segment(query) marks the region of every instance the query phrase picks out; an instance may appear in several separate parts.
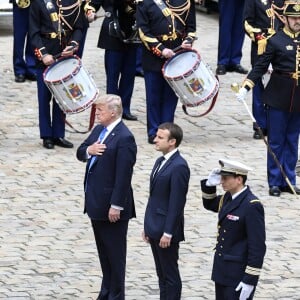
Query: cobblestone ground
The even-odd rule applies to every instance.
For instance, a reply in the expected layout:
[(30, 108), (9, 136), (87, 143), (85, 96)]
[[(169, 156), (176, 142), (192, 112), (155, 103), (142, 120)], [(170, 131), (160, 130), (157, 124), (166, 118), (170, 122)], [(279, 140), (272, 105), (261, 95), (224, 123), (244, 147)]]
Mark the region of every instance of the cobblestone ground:
[[(0, 205), (0, 299), (95, 299), (98, 294), (101, 274), (89, 219), (83, 213), (83, 186), (84, 165), (75, 158), (76, 148), (86, 136), (68, 129), (66, 135), (76, 146), (73, 150), (56, 147), (53, 151), (44, 149), (39, 138), (36, 87), (36, 82), (15, 83), (12, 68), (12, 32), (1, 24), (0, 35)], [(220, 77), (219, 97), (213, 110), (206, 117), (194, 118), (185, 115), (179, 104), (176, 114), (176, 121), (184, 130), (184, 140), (180, 150), (191, 166), (191, 178), (186, 211), (186, 241), (181, 244), (180, 257), (180, 266), (183, 283), (182, 299), (214, 299), (214, 286), (210, 278), (216, 231), (216, 215), (206, 211), (202, 207), (199, 183), (217, 163), (219, 157), (230, 157), (244, 162), (253, 168), (248, 183), (264, 204), (266, 213), (267, 237), (267, 253), (255, 299), (300, 299), (300, 227), (299, 198), (285, 193), (279, 198), (269, 197), (266, 176), (266, 148), (263, 142), (252, 139), (252, 122), (244, 107), (234, 99), (234, 95), (230, 88), (232, 82), (242, 82), (243, 76), (233, 73)], [(148, 194), (148, 185), (150, 170), (158, 154), (147, 142), (146, 130), (144, 81), (137, 77), (132, 103), (132, 112), (138, 115), (139, 121), (127, 123), (135, 135), (138, 146), (138, 155), (133, 178), (137, 212), (137, 218), (130, 223), (128, 238), (128, 250), (126, 292), (126, 300), (159, 299), (157, 281), (150, 249), (141, 239), (143, 216)], [(215, 70), (217, 53), (218, 23), (217, 15), (197, 12), (198, 38), (195, 48), (201, 53), (203, 60)], [(105, 77), (103, 63), (103, 50), (95, 48), (102, 19), (98, 19), (89, 29), (83, 61), (85, 68), (91, 72), (101, 92), (105, 92)], [(68, 119), (77, 129), (84, 130), (88, 127), (89, 110), (69, 117)], [(242, 64), (249, 68), (250, 44), (246, 38)], [(251, 105), (250, 96), (246, 102)]]

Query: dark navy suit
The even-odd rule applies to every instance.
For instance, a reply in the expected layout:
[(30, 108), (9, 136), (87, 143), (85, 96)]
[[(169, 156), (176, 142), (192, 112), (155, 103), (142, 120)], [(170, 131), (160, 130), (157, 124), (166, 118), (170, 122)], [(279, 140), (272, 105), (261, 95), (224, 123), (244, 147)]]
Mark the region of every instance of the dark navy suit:
[(135, 21), (134, 12), (130, 6), (128, 6), (129, 1), (121, 0), (122, 1), (112, 0), (93, 0), (88, 4), (98, 10), (99, 10), (101, 6), (107, 15), (102, 22), (98, 43), (99, 48), (105, 49), (104, 59), (106, 76), (106, 93), (119, 95), (121, 97), (124, 114), (131, 114), (130, 110), (131, 100), (133, 92), (136, 69), (136, 57), (137, 45), (132, 43), (124, 43), (122, 39), (112, 36), (109, 32), (109, 25), (113, 20), (115, 15), (119, 22), (120, 27), (124, 34), (124, 39), (129, 38), (132, 32), (132, 27)]
[[(181, 156), (178, 150), (170, 157), (153, 178), (153, 174), (157, 167), (157, 162), (155, 163), (150, 180), (150, 193), (144, 219), (144, 231), (146, 236), (150, 238), (150, 243), (153, 254), (159, 281), (160, 293), (160, 300), (179, 300), (181, 296), (181, 280), (178, 265), (179, 242), (184, 240), (184, 210), (190, 175), (190, 171), (186, 161)], [(164, 232), (172, 235), (171, 246), (167, 248), (163, 248), (159, 247), (159, 242)]]
[[(109, 133), (104, 142), (107, 147), (103, 155), (97, 157), (90, 169), (91, 158), (87, 162), (84, 182), (85, 192), (85, 201), (84, 212), (87, 213), (91, 220), (93, 228), (103, 275), (101, 290), (98, 299), (121, 300), (125, 300), (125, 270), (126, 260), (128, 220), (136, 216), (131, 182), (136, 156), (137, 149), (134, 137), (122, 121)], [(95, 142), (104, 127), (98, 124), (84, 142), (77, 148), (77, 158), (81, 161), (87, 161), (86, 154), (87, 147)], [(120, 220), (115, 223), (110, 223), (108, 217), (109, 209), (112, 205), (122, 207), (120, 215)]]
[[(263, 264), (264, 256), (266, 251), (265, 238), (265, 232), (264, 209), (262, 204), (252, 192), (249, 187), (233, 200), (230, 193), (228, 192), (221, 196), (217, 196), (215, 186), (209, 187), (206, 186), (206, 180), (202, 180), (201, 185), (203, 204), (205, 208), (214, 212), (218, 212), (218, 230), (212, 274), (212, 279), (216, 284), (216, 300), (222, 300), (227, 299), (234, 300), (238, 300), (240, 292), (233, 291), (241, 281), (250, 285), (256, 286), (259, 278), (259, 274)], [(223, 287), (231, 287), (232, 294), (226, 299), (220, 290), (227, 290)], [(250, 299), (252, 299), (254, 293), (253, 292)]]
[[(268, 41), (265, 53), (261, 55), (251, 71), (248, 75), (244, 85), (250, 87), (257, 83), (268, 68), (269, 64), (272, 63), (273, 71), (269, 82), (264, 91), (262, 98), (263, 102), (267, 105), (267, 119), (268, 141), (271, 148), (284, 170), (288, 178), (292, 185), (296, 185), (296, 177), (295, 170), (298, 157), (298, 147), (300, 128), (300, 89), (299, 80), (293, 77), (296, 73), (296, 65), (297, 47), (300, 41), (299, 36), (292, 33), (285, 28), (272, 36)], [(287, 184), (277, 165), (274, 160), (272, 155), (268, 152), (268, 182), (270, 187), (277, 186), (283, 189), (287, 188)]]
[(13, 61), (14, 73), (17, 77), (17, 75), (36, 75), (35, 64), (35, 58), (33, 48), (29, 36), (28, 32), (29, 28), (29, 12), (30, 8), (19, 8), (13, 0), (13, 32), (14, 36), (13, 45)]

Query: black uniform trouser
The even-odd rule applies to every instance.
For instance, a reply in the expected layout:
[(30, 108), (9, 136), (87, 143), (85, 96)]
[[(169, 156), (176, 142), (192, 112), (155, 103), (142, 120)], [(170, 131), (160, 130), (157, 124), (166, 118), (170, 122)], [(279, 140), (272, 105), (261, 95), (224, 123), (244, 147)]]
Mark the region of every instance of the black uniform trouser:
[[(229, 286), (225, 286), (217, 283), (215, 283), (215, 292), (216, 300), (239, 300), (240, 292), (241, 290), (237, 292), (236, 290), (235, 292), (236, 287)], [(255, 287), (250, 296), (247, 300), (252, 300), (255, 292)]]

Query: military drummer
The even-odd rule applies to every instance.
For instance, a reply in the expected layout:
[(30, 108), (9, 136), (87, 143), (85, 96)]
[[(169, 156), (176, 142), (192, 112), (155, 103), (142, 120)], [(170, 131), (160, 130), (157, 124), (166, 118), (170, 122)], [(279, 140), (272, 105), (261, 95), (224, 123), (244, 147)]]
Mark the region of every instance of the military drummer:
[[(243, 164), (232, 160), (224, 159), (219, 160), (220, 168), (214, 168), (207, 178), (201, 181), (201, 185), (203, 204), (206, 209), (218, 213), (218, 230), (212, 274), (212, 279), (215, 283), (216, 300), (222, 300), (226, 299), (235, 300), (241, 300), (252, 299), (257, 285), (266, 250), (265, 239), (265, 226), (264, 209), (262, 204), (252, 192), (249, 186), (245, 185), (250, 168)], [(221, 195), (217, 195), (215, 187), (221, 184), (225, 194)]]

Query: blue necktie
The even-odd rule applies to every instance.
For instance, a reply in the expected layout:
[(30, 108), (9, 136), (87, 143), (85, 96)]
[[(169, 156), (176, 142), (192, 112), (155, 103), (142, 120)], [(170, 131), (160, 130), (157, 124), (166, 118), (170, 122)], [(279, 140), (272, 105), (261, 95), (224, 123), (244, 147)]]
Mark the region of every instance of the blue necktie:
[[(98, 139), (100, 143), (102, 142), (103, 138), (104, 138), (106, 133), (107, 133), (107, 129), (105, 126), (100, 133), (99, 137)], [(93, 155), (91, 159), (90, 166), (89, 164), (89, 169), (90, 169), (94, 162), (97, 156), (95, 155)]]

